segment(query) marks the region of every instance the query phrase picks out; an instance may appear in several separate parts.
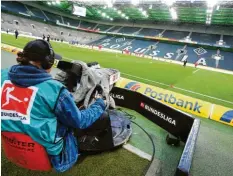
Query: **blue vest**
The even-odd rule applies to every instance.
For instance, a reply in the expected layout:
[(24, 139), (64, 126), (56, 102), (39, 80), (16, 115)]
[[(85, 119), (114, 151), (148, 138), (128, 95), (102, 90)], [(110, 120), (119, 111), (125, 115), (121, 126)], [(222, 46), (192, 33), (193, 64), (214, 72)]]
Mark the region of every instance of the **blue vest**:
[(57, 81), (53, 80), (49, 80), (33, 86), (25, 88), (19, 87), (12, 84), (8, 78), (8, 70), (4, 70), (2, 73), (1, 88), (2, 86), (1, 119), (1, 130), (4, 131), (16, 132), (23, 133), (28, 135), (35, 141), (44, 146), (48, 154), (53, 155), (58, 155), (61, 151), (63, 147), (63, 139), (61, 136), (60, 138), (56, 137), (57, 123), (57, 119), (54, 113), (54, 109), (61, 90), (63, 89), (63, 85)]

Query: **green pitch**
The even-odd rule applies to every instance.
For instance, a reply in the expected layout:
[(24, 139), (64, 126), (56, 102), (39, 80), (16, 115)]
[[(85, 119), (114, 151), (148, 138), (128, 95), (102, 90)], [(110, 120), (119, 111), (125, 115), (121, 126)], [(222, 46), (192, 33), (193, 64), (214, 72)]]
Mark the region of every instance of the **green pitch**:
[[(149, 59), (141, 58), (119, 54), (108, 53), (106, 52), (95, 51), (87, 49), (83, 49), (72, 46), (66, 44), (51, 42), (53, 47), (55, 51), (59, 53), (66, 59), (74, 59), (81, 60), (87, 62), (97, 61), (104, 67), (109, 67), (119, 69), (124, 77), (159, 87), (172, 90), (179, 93), (210, 102), (228, 107), (233, 108), (233, 75), (210, 71), (202, 69), (197, 71), (198, 68), (188, 67), (184, 68), (183, 66)], [(21, 48), (31, 39), (19, 37), (19, 39), (15, 41), (14, 36), (2, 34), (2, 43), (12, 45)], [(169, 87), (172, 85), (184, 89), (184, 90), (177, 89)], [(165, 85), (158, 84), (160, 83), (167, 84)], [(195, 93), (203, 94), (204, 95), (199, 95)], [(155, 83), (154, 81), (159, 82), (159, 83)], [(192, 93), (186, 91), (192, 91)], [(205, 95), (210, 97), (203, 96)]]
[[(232, 102), (233, 98), (232, 89), (233, 91), (233, 76), (225, 74), (203, 70), (193, 73), (197, 69), (189, 67), (184, 68), (178, 65), (118, 54), (109, 53), (77, 48), (69, 45), (51, 42), (55, 51), (61, 54), (65, 58), (82, 60), (88, 62), (97, 61), (103, 66), (117, 68), (123, 73), (128, 74), (122, 76), (142, 82), (150, 84), (204, 100), (218, 104), (224, 105), (229, 107), (233, 107), (231, 103), (226, 102), (190, 93), (151, 82), (154, 81), (170, 85), (171, 84), (178, 87)], [(217, 176), (221, 175), (228, 176), (232, 175), (233, 152), (232, 148), (233, 144), (233, 128), (207, 119), (201, 119), (201, 124), (192, 166), (191, 171), (191, 175), (206, 175)], [(119, 176), (128, 175), (141, 175), (143, 170), (148, 163), (148, 161), (140, 158), (124, 149), (119, 150), (85, 158), (84, 160), (69, 171), (63, 174), (52, 172), (46, 173), (34, 172), (19, 168), (5, 159), (4, 155), (2, 155), (2, 175), (16, 175), (20, 176), (41, 175), (91, 175), (99, 176), (106, 175), (115, 175)], [(155, 155), (156, 159), (160, 161), (160, 166), (162, 170), (162, 175), (166, 176), (173, 175), (181, 155), (184, 145), (178, 148), (166, 145), (165, 140), (167, 132), (152, 123), (151, 122), (135, 112), (127, 110), (137, 118), (134, 120), (146, 129), (155, 141), (156, 149)], [(129, 142), (132, 145), (150, 154), (152, 151), (150, 142), (148, 138), (137, 126), (133, 125), (133, 134)], [(2, 42), (11, 45), (21, 48), (31, 39), (21, 37), (16, 41), (13, 36), (2, 34)], [(12, 59), (16, 56), (5, 52), (2, 56), (1, 62), (7, 59)]]

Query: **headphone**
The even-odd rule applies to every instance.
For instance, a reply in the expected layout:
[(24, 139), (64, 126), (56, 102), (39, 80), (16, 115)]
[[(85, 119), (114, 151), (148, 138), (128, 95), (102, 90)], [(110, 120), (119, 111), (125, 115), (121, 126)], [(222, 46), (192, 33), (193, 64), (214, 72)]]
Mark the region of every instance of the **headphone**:
[(46, 43), (46, 44), (48, 47), (50, 51), (49, 50), (49, 55), (47, 55), (41, 63), (41, 67), (46, 70), (51, 68), (54, 63), (54, 59), (55, 61), (54, 56), (55, 54), (53, 49), (50, 43), (44, 40), (40, 39), (37, 40), (39, 40), (45, 43)]

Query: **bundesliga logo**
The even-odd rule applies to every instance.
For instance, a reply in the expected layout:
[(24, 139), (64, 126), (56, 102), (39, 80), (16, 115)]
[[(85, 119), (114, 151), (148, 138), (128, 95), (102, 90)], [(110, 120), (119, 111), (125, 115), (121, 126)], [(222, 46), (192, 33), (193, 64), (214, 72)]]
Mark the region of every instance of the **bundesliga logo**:
[(172, 125), (176, 126), (176, 121), (170, 117), (157, 110), (153, 108), (148, 105), (144, 104), (146, 103), (141, 102), (140, 104), (140, 108), (141, 107), (146, 110), (150, 112), (164, 120), (170, 123), (170, 124), (174, 124)]
[(31, 110), (34, 100), (37, 90), (38, 89), (34, 87), (24, 88), (18, 87), (14, 85), (9, 81), (5, 81), (2, 87), (1, 98), (1, 119), (4, 120), (14, 120), (18, 121), (19, 119), (22, 123), (26, 124), (30, 124), (30, 114)]

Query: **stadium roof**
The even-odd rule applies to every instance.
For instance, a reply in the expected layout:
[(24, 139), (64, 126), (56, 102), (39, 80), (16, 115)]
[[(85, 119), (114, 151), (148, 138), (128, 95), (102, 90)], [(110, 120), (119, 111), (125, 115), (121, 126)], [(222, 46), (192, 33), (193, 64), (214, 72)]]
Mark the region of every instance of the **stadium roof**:
[(146, 20), (164, 22), (173, 22), (194, 23), (205, 24), (228, 25), (233, 25), (233, 1), (231, 0), (219, 1), (221, 0), (99, 0), (65, 1), (58, 1), (58, 0), (54, 2), (50, 1), (44, 2), (40, 2), (55, 8), (71, 13), (74, 5), (86, 7), (86, 18), (94, 20), (135, 20), (133, 21), (142, 20)]

